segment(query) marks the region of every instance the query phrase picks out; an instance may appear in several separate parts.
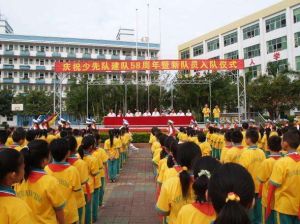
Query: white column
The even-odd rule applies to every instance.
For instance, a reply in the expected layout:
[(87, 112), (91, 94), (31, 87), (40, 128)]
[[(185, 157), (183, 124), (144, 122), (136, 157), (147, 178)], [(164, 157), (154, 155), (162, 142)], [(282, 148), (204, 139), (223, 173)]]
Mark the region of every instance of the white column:
[(292, 70), (296, 70), (295, 53), (295, 43), (293, 27), (293, 11), (291, 8), (287, 8), (286, 11), (286, 20), (287, 28), (286, 26), (287, 32), (287, 45), (288, 63), (289, 65)]
[(219, 40), (219, 50), (220, 56), (219, 54), (221, 60), (222, 59), (224, 58), (224, 39), (222, 35), (221, 34), (218, 36)]
[(261, 57), (260, 55), (261, 63), (261, 74), (266, 74), (267, 63), (269, 63), (266, 61), (267, 55), (267, 50), (265, 38), (265, 22), (262, 17), (261, 19), (260, 17), (259, 21), (260, 33), (260, 47)]

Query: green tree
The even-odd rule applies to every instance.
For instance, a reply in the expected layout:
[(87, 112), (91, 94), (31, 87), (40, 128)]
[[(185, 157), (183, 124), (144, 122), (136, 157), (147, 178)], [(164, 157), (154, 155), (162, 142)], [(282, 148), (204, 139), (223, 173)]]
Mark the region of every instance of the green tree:
[(11, 109), (11, 105), (13, 97), (13, 95), (11, 91), (6, 90), (2, 90), (1, 92), (0, 90), (0, 115), (3, 116), (10, 116), (12, 113)]
[(13, 100), (14, 103), (19, 103), (24, 105), (24, 109), (22, 112), (18, 112), (18, 114), (27, 115), (35, 115), (46, 114), (53, 110), (53, 106), (52, 101), (52, 97), (50, 94), (43, 91), (31, 91), (27, 93), (21, 93), (16, 96)]

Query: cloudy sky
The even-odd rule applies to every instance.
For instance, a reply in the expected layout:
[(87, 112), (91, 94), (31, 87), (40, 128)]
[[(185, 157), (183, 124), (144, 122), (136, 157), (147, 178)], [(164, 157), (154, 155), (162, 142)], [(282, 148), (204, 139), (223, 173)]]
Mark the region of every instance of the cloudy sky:
[(159, 42), (159, 8), (161, 8), (162, 40), (162, 58), (177, 58), (177, 46), (182, 43), (247, 15), (276, 3), (281, 0), (178, 0), (0, 0), (0, 9), (2, 14), (6, 17), (13, 28), (16, 34), (40, 35), (70, 37), (92, 38), (101, 39), (115, 39), (117, 31), (120, 27), (131, 28), (135, 28), (136, 20), (136, 9), (138, 9), (138, 25), (139, 37), (147, 36), (147, 1), (149, 1), (150, 9), (150, 42)]

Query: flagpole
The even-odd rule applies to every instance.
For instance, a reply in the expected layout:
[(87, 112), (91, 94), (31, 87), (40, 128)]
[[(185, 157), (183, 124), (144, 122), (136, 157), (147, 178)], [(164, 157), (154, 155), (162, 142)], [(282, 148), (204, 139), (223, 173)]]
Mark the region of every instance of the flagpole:
[[(136, 60), (138, 60), (138, 9), (136, 9)], [(138, 96), (139, 95), (138, 92), (138, 71), (136, 71), (136, 109), (140, 108), (139, 107)]]

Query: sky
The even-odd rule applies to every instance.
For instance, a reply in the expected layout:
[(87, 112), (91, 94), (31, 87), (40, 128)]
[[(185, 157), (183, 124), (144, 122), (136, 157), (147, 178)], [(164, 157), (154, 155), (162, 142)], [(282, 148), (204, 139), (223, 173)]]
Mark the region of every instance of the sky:
[[(281, 0), (169, 0), (0, 0), (0, 11), (8, 21), (13, 28), (15, 34), (40, 35), (66, 37), (73, 37), (99, 39), (115, 39), (119, 28), (136, 28), (136, 18), (138, 18), (138, 34), (139, 38), (147, 36), (147, 3), (149, 3), (149, 32), (150, 42), (159, 43), (160, 37), (159, 23), (161, 26), (161, 57), (165, 59), (173, 59), (177, 58), (177, 49), (178, 45), (196, 37), (248, 15), (269, 6), (279, 2)], [(159, 8), (161, 8), (161, 23), (159, 21)], [(136, 8), (139, 10), (136, 17)], [(135, 36), (131, 39), (135, 42)]]

